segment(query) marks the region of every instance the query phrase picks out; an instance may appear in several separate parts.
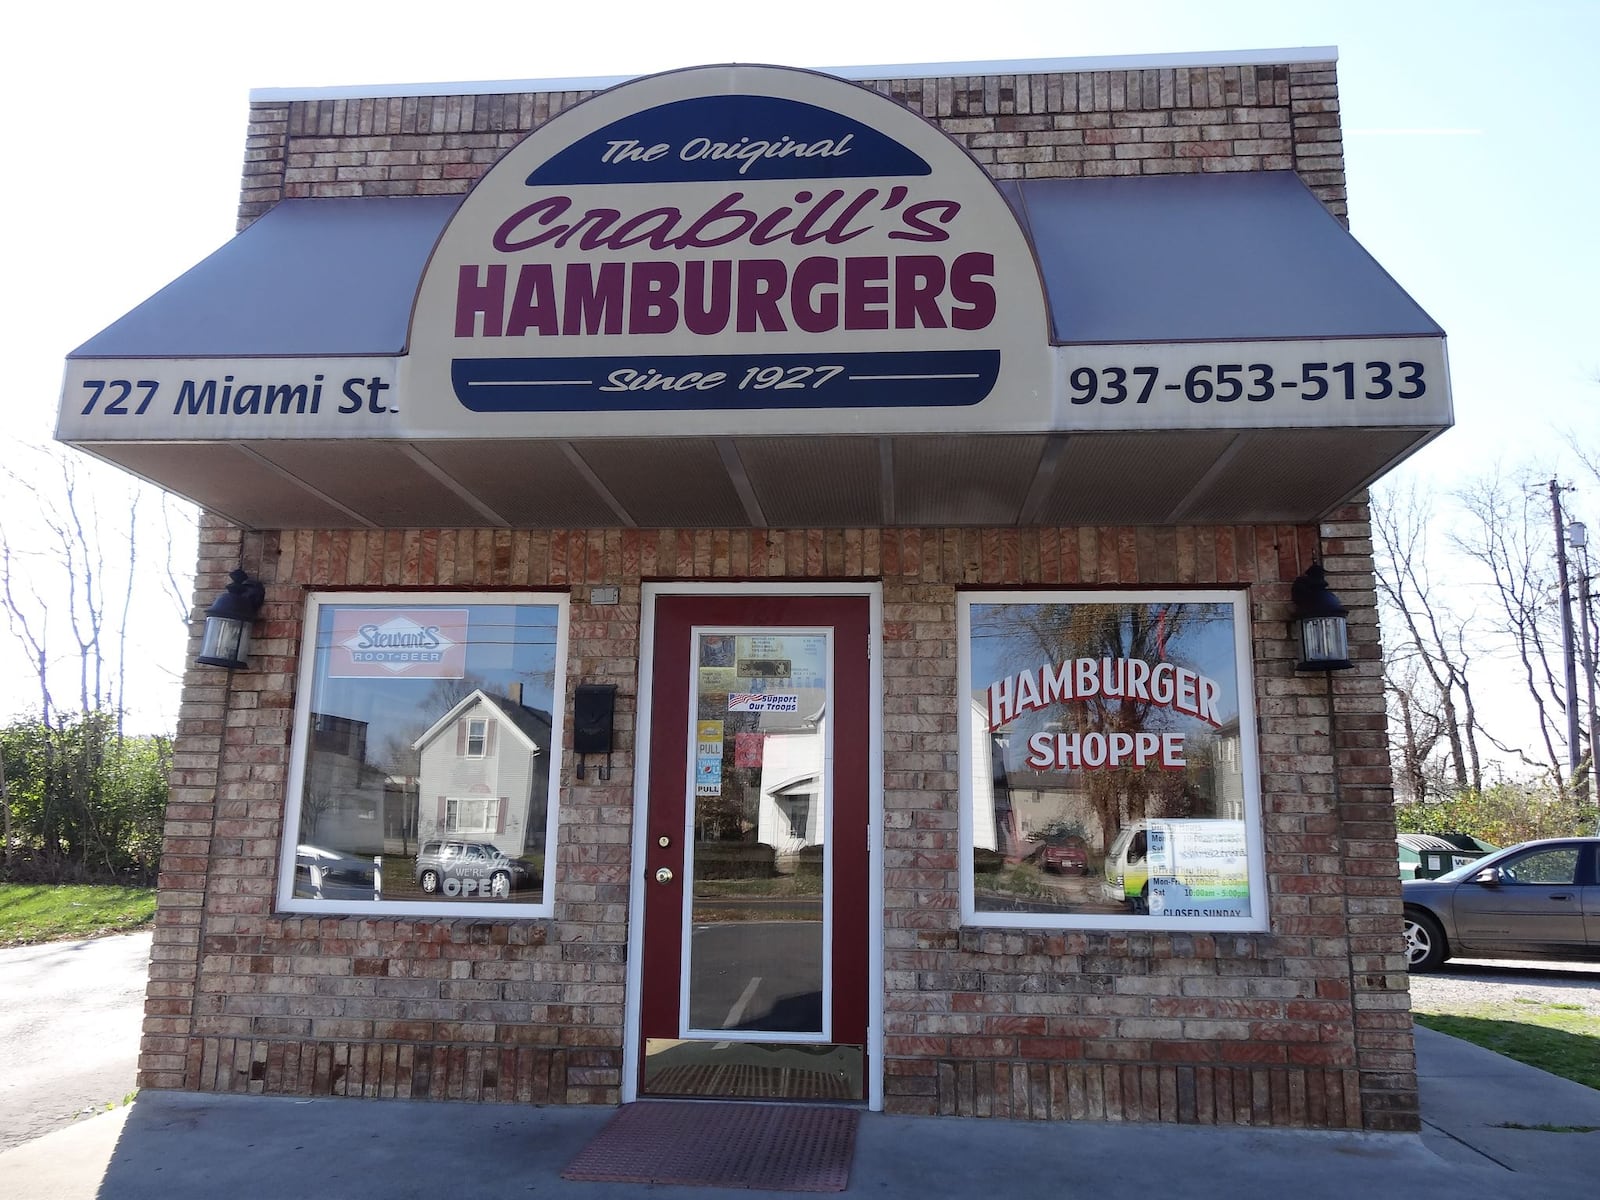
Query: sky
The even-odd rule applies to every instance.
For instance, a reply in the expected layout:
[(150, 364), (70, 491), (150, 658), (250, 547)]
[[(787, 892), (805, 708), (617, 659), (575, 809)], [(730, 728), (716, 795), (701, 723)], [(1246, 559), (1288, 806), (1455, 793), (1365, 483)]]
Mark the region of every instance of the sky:
[[(12, 18), (0, 61), (10, 117), (0, 204), (7, 230), (4, 345), (9, 380), (0, 431), (3, 464), (25, 475), (36, 469), (24, 447), (50, 439), (65, 354), (232, 237), (250, 88), (629, 75), (711, 62), (746, 61), (813, 67), (1336, 46), (1353, 233), (1447, 332), (1457, 426), (1401, 469), (1437, 489), (1491, 466), (1535, 461), (1565, 479), (1578, 475), (1566, 443), (1600, 446), (1599, 240), (1593, 226), (1599, 172), (1592, 78), (1600, 45), (1600, 1), (1489, 2), (1164, 0), (1123, 3), (1007, 0), (909, 5), (817, 0), (795, 5), (617, 0), (602, 7), (484, 1), (471, 4), (281, 0), (269, 7), (153, 0), (139, 5), (90, 0), (69, 5), (33, 5)], [(167, 589), (152, 584), (164, 535), (155, 526), (141, 534), (140, 593), (129, 650), (136, 727), (171, 729), (186, 634)], [(37, 705), (38, 685), (0, 623), (0, 718)], [(129, 501), (122, 475), (88, 464), (104, 527), (121, 527)], [(30, 536), (29, 502), (14, 482), (0, 480), (0, 527), (19, 545)], [(1571, 496), (1575, 514), (1600, 531), (1600, 484)]]

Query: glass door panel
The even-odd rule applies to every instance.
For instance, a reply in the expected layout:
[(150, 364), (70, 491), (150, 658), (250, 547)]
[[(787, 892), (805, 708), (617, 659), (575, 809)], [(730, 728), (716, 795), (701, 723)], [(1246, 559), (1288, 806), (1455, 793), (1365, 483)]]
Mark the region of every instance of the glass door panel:
[(867, 605), (863, 600), (804, 597), (664, 597), (657, 603), (652, 695), (641, 1014), (641, 1095), (860, 1100), (865, 1097), (867, 795), (868, 684)]
[(740, 1030), (782, 1039), (820, 1040), (827, 1035), (827, 844), (831, 759), (828, 737), (829, 636), (826, 630), (701, 630), (695, 633), (694, 791), (686, 836), (694, 846), (690, 912), (686, 914), (686, 1007), (692, 1031)]

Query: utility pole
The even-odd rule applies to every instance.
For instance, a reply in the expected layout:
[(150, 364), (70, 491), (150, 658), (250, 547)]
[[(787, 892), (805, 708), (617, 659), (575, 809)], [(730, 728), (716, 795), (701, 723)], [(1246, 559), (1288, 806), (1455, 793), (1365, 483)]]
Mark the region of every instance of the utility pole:
[(1588, 548), (1588, 534), (1584, 523), (1574, 521), (1568, 526), (1568, 541), (1579, 554), (1578, 596), (1580, 640), (1583, 670), (1585, 677), (1589, 723), (1588, 761), (1590, 779), (1595, 780), (1600, 769), (1600, 716), (1596, 703), (1597, 679), (1596, 646), (1592, 628), (1594, 623), (1591, 590), (1593, 576)]
[(1553, 511), (1558, 577), (1560, 615), (1564, 657), (1568, 753), (1570, 776), (1579, 799), (1587, 800), (1588, 780), (1579, 776), (1579, 766), (1582, 759), (1580, 751), (1580, 728), (1577, 695), (1577, 684), (1566, 546), (1567, 530), (1562, 518), (1560, 495), (1561, 488), (1556, 477), (1548, 482)]

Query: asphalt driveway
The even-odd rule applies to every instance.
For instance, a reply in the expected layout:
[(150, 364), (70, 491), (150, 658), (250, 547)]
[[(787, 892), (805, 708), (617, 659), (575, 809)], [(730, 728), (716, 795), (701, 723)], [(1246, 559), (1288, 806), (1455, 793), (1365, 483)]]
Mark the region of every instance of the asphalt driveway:
[(0, 1152), (67, 1125), (86, 1110), (101, 1111), (109, 1104), (119, 1104), (134, 1088), (152, 934), (145, 932), (0, 950)]

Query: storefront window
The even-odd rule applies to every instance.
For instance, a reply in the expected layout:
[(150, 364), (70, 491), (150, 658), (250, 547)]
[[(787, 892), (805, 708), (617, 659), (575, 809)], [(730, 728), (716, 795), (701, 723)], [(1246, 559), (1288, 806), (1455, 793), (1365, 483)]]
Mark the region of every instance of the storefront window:
[(561, 727), (558, 698), (564, 695), (565, 598), (522, 594), (361, 593), (316, 595), (309, 601), (295, 721), (295, 749), (280, 875), (279, 906), (290, 911), (396, 912), (419, 915), (548, 915), (550, 907)]
[(1246, 598), (1243, 592), (1127, 593), (967, 593), (960, 604), (962, 662), (963, 910), (969, 923), (1028, 927), (1266, 929)]

